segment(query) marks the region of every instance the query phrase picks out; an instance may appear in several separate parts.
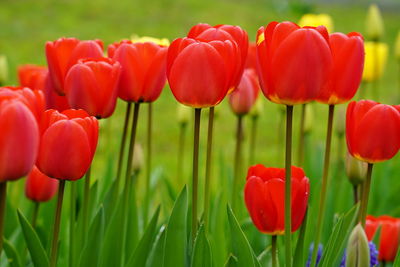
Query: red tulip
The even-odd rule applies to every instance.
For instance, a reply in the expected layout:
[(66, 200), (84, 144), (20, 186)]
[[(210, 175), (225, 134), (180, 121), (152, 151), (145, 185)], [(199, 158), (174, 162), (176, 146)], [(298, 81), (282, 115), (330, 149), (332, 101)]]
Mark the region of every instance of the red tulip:
[(47, 74), (45, 81), (44, 92), (46, 105), (46, 109), (54, 109), (60, 112), (64, 111), (65, 110), (70, 109), (70, 105), (69, 105), (67, 97), (64, 95), (62, 96), (57, 94), (55, 90), (49, 74)]
[(130, 102), (153, 102), (159, 97), (166, 81), (166, 58), (168, 48), (151, 42), (139, 43), (141, 42), (133, 43), (128, 41), (124, 41), (117, 45), (115, 44), (108, 48), (109, 54), (113, 54), (113, 59), (119, 62), (122, 67), (119, 84), (119, 97), (124, 100)]
[(25, 193), (27, 198), (33, 201), (38, 202), (45, 202), (51, 200), (57, 192), (58, 188), (58, 180), (50, 178), (41, 172), (39, 170), (35, 165), (32, 170), (29, 174), (26, 181), (25, 188)]
[(324, 26), (302, 28), (291, 22), (271, 22), (268, 26), (259, 28), (257, 35), (257, 61), (261, 87), (265, 96), (271, 101), (280, 104), (290, 105), (306, 103), (316, 99), (320, 94), (322, 89), (328, 78), (331, 69), (332, 59), (329, 43), (329, 38), (327, 30)]
[(340, 33), (336, 33), (330, 34), (329, 40), (332, 53), (333, 64), (329, 79), (317, 100), (318, 101), (323, 103), (332, 105), (344, 103), (353, 98), (356, 93), (361, 81), (363, 71), (364, 59), (364, 47), (362, 34), (352, 32), (347, 35)]
[(358, 102), (353, 101), (348, 106), (346, 116), (346, 132), (347, 146), (349, 151), (352, 156), (360, 160), (370, 163), (374, 163), (387, 160), (393, 157), (398, 151), (400, 147), (400, 113), (395, 107), (378, 103), (370, 100), (362, 100)]
[(256, 70), (257, 70), (257, 54), (256, 50), (257, 48), (256, 43), (250, 42), (249, 45), (247, 57), (246, 61), (245, 68), (250, 68)]
[[(244, 195), (246, 206), (254, 224), (261, 232), (273, 235), (280, 235), (284, 234), (284, 209), (285, 175), (285, 169), (281, 168), (268, 168), (258, 164), (249, 168), (247, 176), (247, 180), (244, 191)], [(292, 176), (291, 180), (292, 194), (291, 212), (292, 216), (292, 232), (296, 231), (302, 224), (307, 207), (309, 192), (309, 181), (301, 168), (292, 166)]]
[(132, 44), (132, 41), (130, 40), (121, 40), (123, 41), (115, 42), (114, 43), (109, 45), (107, 49), (107, 53), (109, 58), (113, 58), (115, 54), (115, 51), (123, 44)]
[(233, 112), (237, 115), (242, 115), (246, 114), (250, 111), (257, 99), (260, 88), (257, 76), (253, 69), (246, 69), (243, 73), (242, 78), (239, 84), (229, 96), (229, 100), (230, 106)]
[(83, 109), (89, 113), (89, 114), (98, 118), (106, 118), (112, 115), (115, 109), (118, 91), (117, 89), (121, 68), (120, 64), (108, 58), (98, 58), (96, 59), (87, 59), (78, 61), (78, 63), (71, 67), (65, 79), (65, 91), (71, 108), (79, 109)]
[(54, 88), (58, 94), (63, 95), (65, 94), (64, 89), (64, 80), (69, 68), (73, 66), (79, 59), (88, 58), (94, 58), (103, 56), (103, 46), (101, 41), (80, 41), (75, 38), (61, 38), (55, 41), (46, 43), (46, 54), (49, 71), (51, 79), (53, 83)]
[(20, 99), (7, 97), (0, 94), (0, 177), (0, 182), (17, 179), (27, 175), (32, 168), (37, 155), (39, 140), (38, 126), (34, 116), (27, 106)]
[(44, 115), (40, 128), (41, 134), (41, 140), (37, 162), (37, 166), (41, 172), (50, 177), (63, 180), (75, 180), (79, 179), (85, 174), (91, 163), (96, 149), (98, 137), (98, 122), (95, 117), (90, 116), (83, 110), (77, 110), (69, 109), (60, 113), (55, 110), (47, 110)]
[(366, 227), (366, 232), (371, 234), (367, 235), (370, 242), (373, 238), (379, 225), (381, 226), (378, 258), (380, 261), (393, 262), (396, 256), (399, 244), (400, 232), (400, 219), (387, 216), (382, 216), (375, 218), (372, 216), (367, 216)]
[(27, 87), (33, 90), (44, 90), (45, 80), (48, 72), (47, 67), (30, 64), (25, 64), (27, 65), (22, 65), (18, 67), (18, 74), (19, 82), (20, 86)]
[(240, 81), (245, 65), (248, 52), (248, 36), (246, 32), (238, 26), (226, 25), (217, 25), (213, 27), (208, 24), (201, 23), (196, 25), (192, 27), (187, 36), (189, 38), (190, 38), (202, 41), (217, 41), (215, 40), (224, 41), (229, 40), (236, 43), (240, 51), (240, 57), (237, 58), (237, 62), (235, 64), (235, 71), (230, 88), (233, 89)]
[(167, 75), (170, 87), (177, 101), (188, 106), (199, 108), (204, 108), (214, 106), (221, 102), (228, 92), (232, 84), (236, 70), (236, 65), (238, 57), (240, 57), (240, 53), (236, 43), (229, 41), (213, 41), (209, 42), (196, 40), (189, 38), (180, 38), (173, 41), (169, 47), (167, 61)]

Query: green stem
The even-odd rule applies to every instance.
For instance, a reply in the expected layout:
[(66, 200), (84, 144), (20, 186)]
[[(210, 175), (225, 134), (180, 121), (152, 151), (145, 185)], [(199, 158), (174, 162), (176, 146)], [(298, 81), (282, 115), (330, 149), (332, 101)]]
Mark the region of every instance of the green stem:
[(299, 134), (299, 138), (298, 157), (298, 166), (303, 166), (304, 158), (304, 148), (305, 130), (305, 126), (306, 108), (306, 104), (302, 104), (301, 109), (301, 116)]
[(249, 153), (249, 166), (250, 166), (256, 163), (254, 161), (255, 159), (255, 149), (257, 128), (258, 116), (252, 116), (251, 121), (251, 132), (250, 136)]
[(287, 267), (291, 267), (292, 265), (291, 237), (291, 179), (292, 145), (292, 134), (293, 106), (287, 105), (286, 108), (286, 117), (287, 115), (286, 124), (286, 140), (285, 163), (285, 206), (284, 204), (285, 211), (284, 223), (285, 232), (285, 262)]
[[(119, 186), (120, 183), (120, 179), (122, 170), (122, 166), (123, 162), (126, 139), (128, 128), (130, 118), (131, 110), (131, 102), (128, 102), (127, 105), (125, 115), (124, 125), (119, 152), (118, 163), (117, 168), (117, 172), (116, 179)], [(115, 190), (116, 195), (118, 191), (119, 190)], [(120, 186), (116, 187), (119, 188), (120, 188)]]
[(36, 202), (36, 200), (34, 203), (34, 207), (32, 215), (32, 222), (31, 224), (34, 229), (36, 226), (37, 220), (40, 204), (40, 202)]
[(69, 232), (70, 236), (69, 258), (70, 256), (69, 265), (70, 267), (74, 267), (75, 243), (75, 231), (76, 211), (76, 183), (71, 181), (70, 186), (71, 184), (70, 199), (70, 234)]
[(197, 230), (197, 212), (198, 190), (198, 166), (199, 146), (200, 124), (201, 113), (201, 109), (197, 108), (195, 110), (194, 137), (193, 154), (193, 169), (192, 184), (193, 188), (192, 193), (192, 233), (191, 231), (192, 237), (192, 245), (194, 242)]
[(272, 263), (272, 267), (278, 267), (277, 261), (278, 263), (277, 256), (277, 237), (276, 235), (272, 235), (271, 240), (271, 251)]
[(51, 249), (50, 267), (55, 267), (56, 265), (57, 260), (58, 240), (59, 233), (61, 220), (61, 214), (63, 198), (64, 194), (65, 180), (60, 180), (57, 198), (57, 204), (55, 212), (55, 216), (53, 228), (53, 235)]
[(184, 160), (185, 142), (186, 131), (187, 127), (187, 123), (183, 123), (181, 124), (180, 125), (179, 142), (178, 155), (178, 159), (177, 174), (177, 178), (180, 184), (181, 185), (183, 185), (185, 183), (183, 177)]
[(90, 166), (86, 173), (84, 188), (83, 210), (83, 217), (82, 234), (84, 242), (86, 241), (88, 234), (89, 214), (90, 193), (91, 168)]
[(151, 167), (151, 162), (152, 152), (151, 154), (152, 146), (152, 103), (148, 103), (148, 112), (147, 143), (147, 149), (146, 166), (146, 170), (145, 191), (145, 201), (143, 221), (144, 225), (146, 225), (148, 218), (149, 209), (150, 197), (150, 189)]
[(367, 213), (368, 207), (368, 201), (371, 183), (372, 177), (373, 164), (372, 163), (368, 163), (368, 166), (366, 179), (364, 183), (364, 188), (362, 194), (361, 206), (360, 213), (360, 223), (361, 221), (363, 227), (365, 227)]
[(1, 256), (3, 245), (3, 239), (4, 223), (4, 219), (6, 204), (7, 183), (8, 182), (1, 182), (0, 185), (0, 256)]
[(324, 164), (323, 171), (322, 182), (320, 194), (319, 213), (318, 213), (316, 233), (314, 243), (314, 247), (312, 257), (311, 266), (315, 266), (318, 252), (318, 246), (320, 242), (321, 233), (322, 231), (326, 205), (325, 206), (327, 191), (328, 179), (330, 159), (331, 142), (332, 136), (332, 130), (334, 114), (334, 105), (329, 105), (329, 110), (326, 139), (325, 150)]
[(243, 116), (239, 115), (237, 118), (236, 140), (235, 156), (234, 165), (234, 177), (232, 195), (232, 208), (234, 212), (237, 212), (237, 200), (239, 192), (238, 193), (239, 184), (241, 179), (240, 175), (241, 167), (241, 154), (243, 134)]
[(204, 220), (205, 228), (207, 231), (208, 227), (209, 214), (210, 198), (210, 178), (211, 174), (212, 152), (213, 133), (214, 111), (214, 107), (210, 107), (209, 112), (208, 128), (207, 143), (206, 165), (205, 180), (204, 201)]
[(353, 185), (353, 191), (354, 205), (355, 205), (357, 204), (359, 200), (358, 191), (358, 185)]

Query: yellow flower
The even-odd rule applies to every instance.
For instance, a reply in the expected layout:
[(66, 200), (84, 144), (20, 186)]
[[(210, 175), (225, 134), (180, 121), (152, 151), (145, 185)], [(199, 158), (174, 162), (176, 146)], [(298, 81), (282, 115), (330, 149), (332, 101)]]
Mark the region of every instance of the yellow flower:
[(326, 27), (329, 33), (332, 33), (334, 29), (333, 22), (333, 21), (330, 15), (326, 14), (304, 14), (299, 21), (298, 25), (302, 27), (307, 26), (311, 26), (316, 27), (322, 25)]
[(383, 36), (384, 30), (384, 25), (382, 17), (379, 9), (377, 5), (373, 4), (369, 6), (369, 8), (366, 20), (366, 35), (369, 39), (374, 40), (379, 40)]
[(7, 81), (8, 79), (8, 66), (7, 57), (4, 55), (0, 55), (0, 85), (4, 85)]
[(400, 61), (400, 31), (399, 31), (396, 39), (395, 48), (395, 55), (396, 59)]
[(369, 82), (374, 81), (379, 79), (383, 74), (387, 59), (388, 53), (388, 46), (386, 43), (368, 42), (364, 42), (365, 50), (365, 58), (363, 76), (363, 80)]
[(146, 36), (139, 37), (138, 35), (134, 34), (131, 37), (131, 41), (134, 42), (138, 42), (142, 43), (147, 42), (152, 42), (157, 44), (161, 46), (169, 46), (170, 44), (169, 40), (166, 38), (157, 38)]

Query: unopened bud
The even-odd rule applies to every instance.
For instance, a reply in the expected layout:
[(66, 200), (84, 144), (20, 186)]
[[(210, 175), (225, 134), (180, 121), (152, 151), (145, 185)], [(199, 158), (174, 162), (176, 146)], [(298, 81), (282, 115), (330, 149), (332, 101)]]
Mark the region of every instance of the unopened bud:
[(6, 84), (8, 79), (8, 63), (7, 59), (5, 55), (0, 55), (0, 86), (2, 86)]
[(264, 106), (263, 97), (261, 97), (259, 96), (256, 101), (249, 113), (251, 117), (256, 118), (260, 116), (263, 112), (264, 110)]
[(134, 147), (133, 157), (132, 162), (132, 169), (134, 173), (139, 173), (142, 168), (144, 163), (144, 159), (142, 146), (138, 143), (136, 143)]
[(366, 34), (369, 39), (375, 41), (377, 41), (381, 39), (383, 35), (384, 31), (384, 25), (382, 17), (379, 9), (377, 5), (376, 4), (372, 4), (369, 8), (366, 20)]
[(353, 230), (350, 235), (347, 248), (346, 261), (346, 267), (366, 267), (370, 266), (370, 251), (368, 242), (367, 237), (361, 224), (358, 224)]
[(314, 118), (314, 113), (313, 108), (311, 104), (306, 104), (305, 107), (305, 114), (304, 129), (304, 133), (307, 134), (311, 132), (313, 126)]
[(364, 42), (365, 54), (365, 58), (363, 74), (362, 78), (364, 81), (371, 82), (379, 79), (383, 74), (386, 65), (388, 54), (389, 49), (387, 43), (377, 42)]
[(347, 152), (345, 165), (346, 173), (350, 182), (355, 186), (359, 185), (359, 184), (363, 183), (366, 177), (367, 169), (367, 163), (359, 160), (355, 158), (348, 153)]
[(189, 107), (178, 103), (177, 108), (177, 119), (179, 124), (181, 125), (185, 125), (189, 123), (191, 116), (192, 112), (192, 108)]
[(335, 128), (336, 134), (340, 137), (342, 137), (345, 133), (345, 128), (346, 114), (346, 110), (343, 108), (338, 107), (337, 112), (335, 123)]

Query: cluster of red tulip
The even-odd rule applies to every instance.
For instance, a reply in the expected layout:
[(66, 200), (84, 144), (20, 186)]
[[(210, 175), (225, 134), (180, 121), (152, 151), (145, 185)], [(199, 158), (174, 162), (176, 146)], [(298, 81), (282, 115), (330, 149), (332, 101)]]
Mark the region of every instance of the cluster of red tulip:
[[(363, 37), (357, 33), (328, 33), (324, 26), (302, 28), (291, 22), (273, 22), (258, 30), (256, 44), (249, 46), (247, 33), (238, 26), (198, 24), (191, 29), (186, 37), (174, 40), (169, 47), (150, 42), (134, 42), (127, 40), (108, 45), (108, 57), (104, 57), (102, 41), (81, 41), (74, 38), (62, 38), (46, 44), (47, 67), (28, 65), (20, 67), (18, 71), (21, 87), (0, 87), (0, 182), (3, 198), (6, 182), (29, 174), (26, 185), (26, 195), (34, 201), (47, 201), (55, 194), (60, 180), (58, 215), (60, 211), (65, 179), (72, 181), (82, 178), (89, 169), (97, 146), (99, 127), (97, 119), (107, 118), (113, 114), (118, 97), (128, 102), (127, 115), (129, 121), (130, 103), (135, 104), (127, 168), (127, 182), (133, 169), (131, 165), (139, 105), (144, 102), (151, 103), (158, 98), (167, 79), (173, 94), (179, 103), (195, 108), (195, 142), (193, 171), (192, 236), (197, 232), (198, 141), (199, 137), (200, 109), (216, 107), (228, 94), (232, 111), (239, 116), (249, 113), (257, 98), (260, 89), (270, 101), (287, 106), (287, 136), (285, 169), (267, 168), (262, 165), (251, 166), (248, 171), (244, 194), (245, 203), (255, 226), (262, 232), (275, 236), (285, 234), (287, 266), (290, 266), (290, 232), (296, 231), (302, 223), (307, 209), (309, 193), (309, 181), (302, 169), (291, 165), (291, 129), (293, 105), (302, 104), (314, 101), (329, 105), (329, 113), (327, 142), (316, 243), (318, 243), (323, 217), (329, 161), (330, 140), (334, 106), (348, 102), (355, 95), (361, 80), (364, 58)], [(369, 178), (366, 182), (362, 204), (361, 215), (366, 213), (372, 164), (392, 158), (400, 149), (400, 108), (364, 100), (350, 103), (347, 111), (346, 132), (348, 149), (353, 156), (370, 164)], [(57, 235), (53, 241), (52, 264), (56, 262)], [(388, 223), (382, 218), (382, 246)], [(123, 155), (126, 131), (126, 121), (121, 149)], [(238, 194), (235, 189), (239, 182), (234, 182), (233, 203)], [(208, 215), (206, 193), (205, 198), (205, 219)]]

